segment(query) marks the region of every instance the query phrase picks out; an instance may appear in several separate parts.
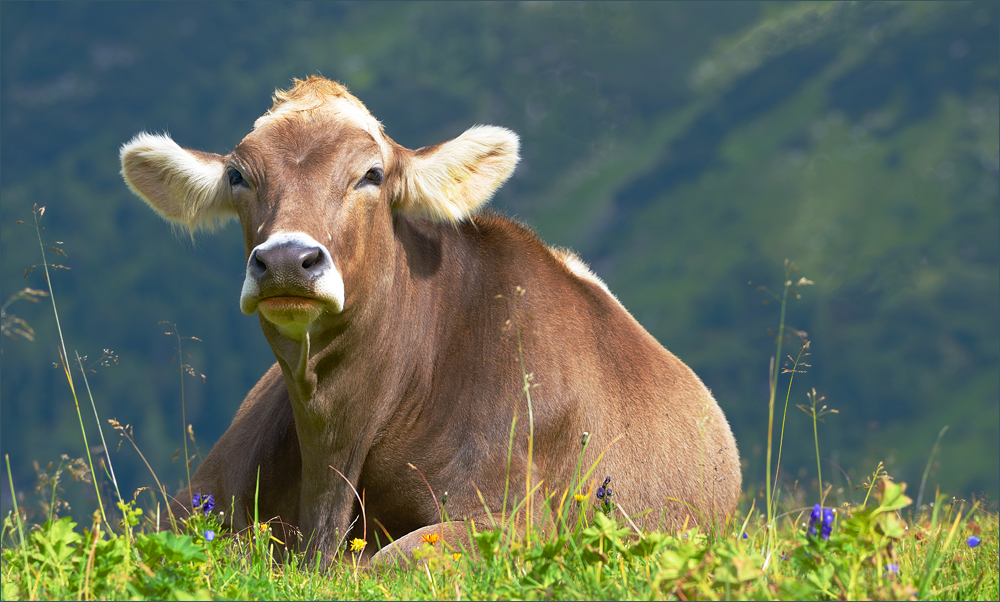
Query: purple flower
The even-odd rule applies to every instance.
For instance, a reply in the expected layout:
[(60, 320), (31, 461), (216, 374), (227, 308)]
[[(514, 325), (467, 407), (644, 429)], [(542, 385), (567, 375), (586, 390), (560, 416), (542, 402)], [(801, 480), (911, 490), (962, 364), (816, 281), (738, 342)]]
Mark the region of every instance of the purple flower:
[(886, 569), (887, 574), (890, 574), (894, 576), (897, 575), (900, 567), (897, 564), (891, 563), (886, 565), (885, 569)]
[(192, 502), (195, 509), (201, 508), (205, 516), (209, 515), (213, 509), (215, 504), (213, 495), (209, 494), (204, 496), (199, 493), (195, 493), (192, 498)]
[(822, 537), (824, 540), (828, 540), (832, 532), (833, 524), (835, 515), (833, 508), (824, 509), (822, 529)]
[(742, 535), (742, 537), (744, 540), (748, 539), (748, 536), (746, 532), (745, 531)]
[(204, 532), (204, 536), (207, 541), (212, 541), (215, 537), (215, 532), (212, 530), (207, 530)]
[(970, 548), (975, 548), (981, 543), (981, 539), (974, 535), (969, 537), (967, 543)]
[(610, 498), (611, 489), (607, 488), (612, 478), (609, 475), (604, 481), (603, 485), (597, 489), (596, 495), (598, 499), (604, 500), (606, 495)]
[(823, 540), (828, 540), (832, 532), (833, 523), (835, 514), (833, 508), (823, 508), (818, 502), (814, 507), (810, 515), (809, 528), (809, 535), (815, 537), (817, 525), (821, 525), (821, 536)]

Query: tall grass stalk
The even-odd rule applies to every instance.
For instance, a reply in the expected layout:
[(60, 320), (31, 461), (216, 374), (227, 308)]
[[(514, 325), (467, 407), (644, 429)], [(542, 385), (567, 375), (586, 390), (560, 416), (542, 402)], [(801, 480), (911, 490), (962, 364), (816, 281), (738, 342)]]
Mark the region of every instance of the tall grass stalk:
[(818, 437), (818, 423), (823, 421), (821, 417), (828, 414), (838, 414), (838, 410), (829, 408), (825, 404), (817, 409), (817, 405), (826, 398), (818, 395), (814, 388), (806, 395), (810, 402), (808, 407), (801, 404), (797, 406), (798, 408), (811, 417), (814, 435), (814, 439), (817, 467), (817, 475), (819, 487), (820, 499), (821, 508), (824, 504), (824, 499), (825, 495), (821, 475), (821, 460), (819, 452)]
[(150, 472), (164, 500), (165, 505), (172, 524), (176, 527), (177, 521), (170, 507), (170, 497), (167, 493), (165, 488), (159, 480), (154, 470), (136, 443), (131, 433), (131, 425), (122, 426), (116, 419), (109, 419), (109, 422), (115, 430), (118, 430), (122, 436), (126, 438), (136, 451), (147, 468)]
[[(45, 252), (45, 244), (42, 239), (40, 221), (45, 211), (45, 207), (39, 207), (35, 204), (33, 210), (34, 222), (42, 259), (42, 264), (52, 306), (60, 342), (59, 355), (64, 372), (71, 391), (84, 443), (85, 450), (99, 508), (104, 522), (110, 527), (105, 513), (93, 463), (76, 391), (73, 380), (72, 373), (69, 367), (67, 353), (55, 298), (47, 260)], [(57, 247), (51, 247), (61, 254), (66, 255)]]
[(529, 429), (526, 473), (526, 527), (529, 537), (531, 530), (531, 514), (532, 510), (531, 489), (531, 478), (533, 459), (533, 449), (534, 433), (533, 410), (531, 396), (531, 381), (533, 375), (527, 372), (525, 364), (520, 326), (518, 315), (518, 299), (526, 293), (524, 288), (517, 286), (515, 290), (513, 317), (513, 323), (515, 330), (518, 349), (518, 356), (522, 375), (523, 393), (526, 399), (528, 411), (528, 425)]
[(782, 418), (781, 428), (779, 438), (779, 446), (777, 460), (775, 468), (775, 480), (774, 485), (775, 491), (772, 491), (772, 499), (777, 490), (777, 477), (780, 472), (780, 467), (783, 448), (783, 438), (785, 430), (787, 416), (787, 412), (794, 376), (798, 371), (803, 355), (810, 345), (809, 341), (807, 341), (800, 349), (793, 363), (793, 367), (787, 371), (791, 373), (786, 394)]
[(95, 421), (98, 425), (98, 428), (108, 466), (109, 472), (119, 503), (124, 504), (115, 474), (101, 424), (96, 406), (83, 363), (82, 359), (76, 351), (75, 353), (77, 362), (81, 371), (88, 397), (95, 415)]
[[(787, 304), (789, 294), (797, 298), (801, 295), (793, 287), (813, 284), (813, 282), (803, 277), (793, 283), (792, 274), (798, 270), (790, 260), (786, 259), (784, 263), (783, 285), (776, 352), (770, 361), (770, 380), (768, 410), (768, 426), (765, 479), (767, 512), (767, 521), (769, 533), (766, 549), (769, 556), (774, 548), (775, 514), (775, 496), (777, 484), (777, 466), (774, 477), (775, 484), (772, 488), (771, 468), (772, 462), (774, 419), (774, 407), (779, 376), (778, 362), (782, 356)], [(799, 355), (794, 364), (786, 398), (785, 410), (783, 414), (781, 432), (779, 440), (779, 465), (780, 463), (780, 452), (783, 441), (787, 404), (791, 391), (791, 385), (803, 354), (808, 346), (808, 342), (799, 351)], [(765, 562), (765, 567), (771, 564)], [(767, 290), (764, 286), (760, 290)]]
[(933, 446), (923, 473), (915, 507), (918, 513), (920, 510), (927, 480), (935, 457), (940, 452), (941, 446), (941, 441), (949, 426), (945, 425), (940, 431)]
[[(168, 321), (161, 321), (160, 324), (168, 324), (173, 328), (164, 333), (168, 336), (175, 336), (177, 340), (177, 354), (178, 368), (180, 379), (180, 394), (182, 421), (182, 433), (185, 469), (187, 478), (187, 483), (191, 484), (190, 459), (187, 443), (188, 437), (188, 425), (186, 419), (186, 401), (184, 379), (185, 373), (195, 375), (193, 368), (188, 364), (184, 363), (184, 354), (182, 346), (182, 338), (187, 338), (200, 341), (197, 337), (181, 337), (177, 325)], [(204, 381), (204, 374), (202, 378)]]
[(785, 259), (784, 285), (782, 294), (776, 353), (770, 360), (770, 390), (768, 406), (768, 424), (765, 479), (767, 512), (767, 523), (769, 528), (768, 549), (773, 549), (775, 524), (774, 519), (774, 509), (772, 504), (771, 465), (773, 442), (774, 408), (777, 387), (778, 375), (776, 359), (782, 357), (781, 353), (784, 334), (785, 316), (787, 304), (787, 297), (791, 287), (790, 272), (790, 261)]

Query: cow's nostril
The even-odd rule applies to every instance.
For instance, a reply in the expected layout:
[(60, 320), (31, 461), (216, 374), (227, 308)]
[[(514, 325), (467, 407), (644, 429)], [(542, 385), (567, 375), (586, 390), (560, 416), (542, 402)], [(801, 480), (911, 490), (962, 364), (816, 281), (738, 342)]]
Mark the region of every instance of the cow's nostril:
[(321, 255), (319, 248), (315, 248), (310, 250), (302, 256), (302, 262), (301, 264), (303, 269), (308, 270), (320, 263)]
[(248, 264), (251, 271), (258, 277), (263, 275), (267, 270), (267, 264), (260, 258), (256, 249), (254, 249), (251, 254)]

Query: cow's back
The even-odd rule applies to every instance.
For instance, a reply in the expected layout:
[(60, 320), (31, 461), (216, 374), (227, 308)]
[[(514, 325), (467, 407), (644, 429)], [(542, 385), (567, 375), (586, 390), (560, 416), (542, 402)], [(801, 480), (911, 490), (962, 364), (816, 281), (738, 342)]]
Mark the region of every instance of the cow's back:
[[(578, 443), (583, 430), (591, 434), (585, 463), (588, 467), (606, 450), (596, 470), (598, 481), (610, 475), (615, 503), (630, 514), (652, 510), (644, 522), (646, 526), (680, 526), (689, 514), (685, 501), (699, 512), (690, 518), (698, 523), (722, 519), (735, 508), (742, 483), (737, 448), (729, 425), (714, 398), (694, 372), (646, 331), (609, 292), (606, 286), (573, 257), (557, 251), (543, 270), (536, 265), (536, 287), (545, 291), (539, 304), (531, 303), (532, 289), (526, 293), (525, 310), (535, 313), (534, 326), (546, 334), (537, 337), (538, 353), (543, 357), (536, 371), (538, 404), (548, 401), (546, 388), (552, 388), (555, 396), (575, 400), (576, 432), (555, 435), (566, 440), (562, 446)], [(558, 470), (565, 475), (565, 464), (557, 460)]]

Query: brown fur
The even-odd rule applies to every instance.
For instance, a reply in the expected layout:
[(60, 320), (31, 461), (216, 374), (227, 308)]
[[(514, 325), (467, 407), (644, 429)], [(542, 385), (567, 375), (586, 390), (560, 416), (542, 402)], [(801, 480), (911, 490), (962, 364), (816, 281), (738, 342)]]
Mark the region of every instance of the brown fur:
[[(615, 502), (643, 528), (676, 528), (685, 523), (718, 523), (734, 510), (741, 484), (738, 450), (722, 411), (697, 376), (642, 328), (597, 281), (568, 268), (565, 251), (554, 252), (522, 225), (492, 214), (471, 215), (456, 223), (426, 219), (435, 200), (417, 196), (400, 203), (416, 157), (430, 163), (447, 143), (413, 153), (329, 107), (337, 100), (364, 107), (337, 84), (313, 77), (275, 98), (275, 118), (265, 117), (229, 156), (214, 156), (217, 163), (238, 168), (249, 186), (225, 191), (212, 207), (231, 208), (243, 225), (247, 256), (276, 232), (302, 232), (325, 246), (344, 279), (343, 311), (325, 311), (308, 326), (308, 336), (290, 335), (261, 315), (261, 324), (278, 361), (245, 399), (232, 424), (196, 472), (180, 501), (189, 508), (190, 492), (212, 493), (235, 529), (246, 527), (254, 515), (254, 493), (260, 470), (259, 520), (276, 519), (297, 527), (319, 552), (332, 555), (345, 538), (365, 538), (369, 555), (390, 538), (401, 540), (393, 550), (407, 552), (442, 519), (427, 484), (439, 499), (446, 493), (449, 519), (489, 523), (484, 504), (499, 517), (506, 489), (523, 500), (528, 472), (528, 433), (534, 429), (531, 483), (542, 483), (533, 513), (540, 516), (546, 490), (554, 507), (572, 482), (585, 430), (592, 435), (583, 460), (585, 470), (597, 461), (595, 479), (611, 476)], [(451, 194), (469, 196), (457, 205), (475, 210), (509, 174), (499, 158), (515, 153), (500, 141), (491, 153), (478, 148), (456, 172), (447, 163), (440, 173), (487, 174), (470, 189), (458, 181)], [(125, 179), (151, 204), (184, 186), (156, 186), (170, 166), (152, 165), (142, 147), (124, 147)], [(280, 113), (284, 101), (331, 96), (307, 109)], [(385, 168), (382, 186), (366, 185), (362, 177), (375, 163)], [(531, 377), (531, 417), (523, 389), (522, 364)], [(288, 294), (308, 296), (308, 283), (291, 283)], [(364, 496), (367, 531), (362, 530), (361, 510), (352, 488)], [(508, 440), (516, 416), (515, 447), (508, 467)]]

